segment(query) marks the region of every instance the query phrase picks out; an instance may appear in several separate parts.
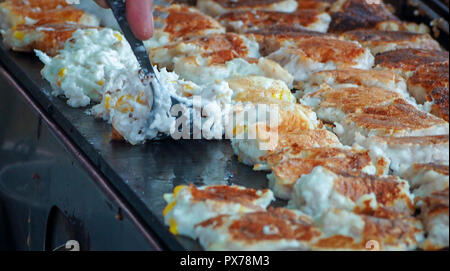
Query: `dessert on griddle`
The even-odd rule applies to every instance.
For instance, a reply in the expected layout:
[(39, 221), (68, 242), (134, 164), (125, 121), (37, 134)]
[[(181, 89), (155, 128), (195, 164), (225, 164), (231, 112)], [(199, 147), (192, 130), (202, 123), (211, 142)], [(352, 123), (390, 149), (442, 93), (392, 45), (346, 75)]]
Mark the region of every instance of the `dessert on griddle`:
[(214, 17), (226, 13), (230, 11), (239, 11), (258, 10), (269, 11), (292, 12), (297, 9), (297, 1), (293, 0), (242, 0), (238, 1), (232, 0), (197, 0), (197, 8), (203, 12)]
[(330, 16), (325, 12), (320, 12), (312, 10), (306, 10), (298, 11), (291, 13), (262, 11), (254, 10), (252, 11), (237, 11), (223, 14), (218, 19), (219, 22), (226, 27), (228, 31), (243, 33), (244, 32), (261, 30), (270, 26), (304, 27), (306, 29), (319, 32), (327, 32), (328, 26), (331, 20)]

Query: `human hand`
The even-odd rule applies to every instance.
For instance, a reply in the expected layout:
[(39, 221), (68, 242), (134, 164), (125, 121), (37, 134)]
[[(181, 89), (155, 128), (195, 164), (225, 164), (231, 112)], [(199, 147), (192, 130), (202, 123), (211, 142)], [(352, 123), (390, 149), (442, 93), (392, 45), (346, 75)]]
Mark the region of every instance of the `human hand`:
[[(153, 32), (153, 17), (152, 13), (153, 7), (153, 0), (126, 0), (126, 14), (128, 22), (135, 36), (139, 39), (144, 40), (148, 39), (152, 36)], [(103, 0), (95, 0), (96, 3), (105, 8), (109, 8), (107, 1)]]

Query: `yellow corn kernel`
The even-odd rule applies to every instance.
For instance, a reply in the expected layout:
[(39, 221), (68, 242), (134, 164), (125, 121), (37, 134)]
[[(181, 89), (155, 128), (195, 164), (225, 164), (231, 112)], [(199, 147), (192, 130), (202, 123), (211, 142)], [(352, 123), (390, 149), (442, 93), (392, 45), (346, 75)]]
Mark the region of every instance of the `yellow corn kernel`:
[(124, 113), (129, 112), (133, 112), (134, 110), (134, 108), (129, 104), (128, 100), (132, 100), (134, 98), (130, 95), (128, 94), (126, 95), (122, 95), (117, 101), (115, 107), (117, 109), (121, 112)]
[(114, 33), (114, 35), (121, 43), (123, 39), (123, 38), (121, 34), (117, 33)]
[(173, 201), (167, 205), (163, 211), (163, 215), (165, 216), (175, 207), (176, 203), (176, 201)]
[(138, 97), (136, 99), (137, 102), (143, 105), (145, 105), (147, 102), (144, 96), (145, 96), (145, 92), (144, 91), (140, 91), (142, 92), (139, 92)]
[(111, 107), (111, 103), (110, 105), (111, 97), (110, 95), (105, 95), (105, 107), (108, 111)]
[(96, 82), (98, 85), (103, 86), (105, 81), (103, 80), (105, 79), (101, 79), (101, 80)]
[(168, 220), (169, 226), (169, 230), (172, 234), (177, 235), (178, 233), (177, 224), (175, 220), (176, 219), (171, 218)]
[(58, 73), (58, 76), (62, 78), (63, 77), (66, 75), (67, 71), (67, 69), (63, 67), (63, 68), (60, 69)]
[(23, 40), (25, 36), (25, 35), (26, 34), (21, 31), (14, 31), (14, 38), (18, 39), (19, 40)]
[(176, 197), (181, 190), (187, 187), (186, 185), (179, 185), (175, 187), (173, 192), (173, 196)]

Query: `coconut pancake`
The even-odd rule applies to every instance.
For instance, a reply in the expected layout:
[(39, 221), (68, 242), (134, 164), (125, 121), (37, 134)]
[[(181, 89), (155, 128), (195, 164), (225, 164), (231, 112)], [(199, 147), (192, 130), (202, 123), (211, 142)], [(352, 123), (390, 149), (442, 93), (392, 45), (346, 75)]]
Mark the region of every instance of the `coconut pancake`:
[(265, 209), (273, 199), (273, 195), (271, 191), (267, 189), (263, 190), (256, 190), (239, 186), (214, 185), (209, 186), (196, 187), (192, 185), (183, 185), (175, 187), (173, 193), (164, 195), (167, 205), (163, 212), (165, 224), (169, 226), (172, 233), (188, 236), (195, 239), (194, 226), (201, 222), (219, 215), (230, 214), (240, 214), (248, 212), (260, 211), (264, 211)]
[(425, 34), (402, 31), (384, 31), (363, 29), (365, 30), (355, 30), (344, 33), (340, 36), (347, 40), (357, 41), (365, 47), (368, 47), (371, 51), (373, 55), (384, 52), (400, 49), (415, 49), (436, 50), (440, 50), (440, 46), (438, 42), (432, 38), (429, 34)]
[(294, 0), (242, 0), (238, 1), (232, 0), (197, 0), (197, 8), (209, 15), (214, 17), (232, 11), (242, 11), (257, 10), (270, 11), (289, 12), (294, 12), (297, 8), (297, 2)]
[(330, 16), (327, 13), (313, 10), (305, 10), (297, 11), (293, 13), (275, 12), (253, 10), (251, 11), (240, 11), (232, 12), (221, 15), (217, 20), (226, 27), (228, 31), (243, 33), (250, 31), (260, 30), (270, 26), (278, 25), (283, 26), (303, 27), (306, 29), (319, 32), (327, 32), (328, 26), (331, 20)]

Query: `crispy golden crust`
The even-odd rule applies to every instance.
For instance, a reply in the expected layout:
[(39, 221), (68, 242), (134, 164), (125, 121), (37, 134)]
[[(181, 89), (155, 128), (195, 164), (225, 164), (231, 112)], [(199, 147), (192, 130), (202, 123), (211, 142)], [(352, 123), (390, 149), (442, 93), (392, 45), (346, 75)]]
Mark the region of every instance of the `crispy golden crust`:
[(390, 69), (400, 69), (405, 73), (414, 71), (421, 65), (433, 63), (444, 63), (449, 61), (449, 53), (445, 51), (432, 50), (412, 49), (400, 49), (381, 53), (376, 55), (375, 60), (375, 65), (385, 68)]
[(301, 50), (303, 54), (315, 61), (324, 63), (329, 62), (333, 62), (346, 63), (350, 65), (354, 65), (357, 64), (356, 59), (360, 57), (366, 53), (365, 49), (357, 44), (350, 42), (327, 38), (321, 37), (306, 37), (308, 38), (300, 39), (296, 40), (294, 47), (290, 50)]
[(258, 30), (246, 31), (248, 37), (258, 42), (260, 46), (261, 55), (265, 56), (275, 51), (289, 43), (294, 43), (300, 40), (311, 37), (323, 37), (337, 39), (337, 36), (332, 35), (324, 33), (307, 30), (305, 28), (293, 26), (273, 25)]
[(429, 128), (435, 125), (442, 125), (446, 123), (445, 121), (417, 109), (402, 99), (398, 99), (388, 106), (380, 106), (365, 108), (361, 114), (351, 114), (349, 120), (353, 121), (356, 125), (368, 129), (381, 129), (386, 131), (393, 132), (410, 129), (424, 129)]
[[(204, 189), (199, 189), (191, 184), (189, 188), (192, 195), (192, 199), (195, 201), (203, 201), (210, 200), (239, 203), (243, 205), (252, 205), (252, 202), (260, 198), (256, 190), (250, 188), (242, 189), (236, 187), (224, 185), (209, 186)], [(262, 190), (262, 193), (265, 193), (269, 190), (265, 189), (266, 190)]]
[(416, 99), (420, 100), (420, 102), (425, 102), (423, 98), (425, 97), (426, 101), (433, 102), (431, 113), (448, 121), (449, 121), (449, 61), (438, 63), (431, 63), (419, 66), (414, 73), (408, 80), (408, 86), (411, 92), (415, 94)]
[(432, 90), (432, 91), (429, 96), (429, 101), (433, 101), (433, 104), (431, 109), (431, 113), (447, 121), (448, 123), (449, 119), (449, 88), (447, 87), (437, 87)]
[[(239, 32), (244, 32), (249, 30), (263, 28), (271, 26), (276, 25), (291, 27), (297, 25), (301, 25), (306, 26), (318, 22), (319, 18), (320, 12), (312, 10), (306, 10), (302, 11), (298, 11), (293, 13), (278, 12), (264, 11), (239, 11), (227, 13), (219, 17), (218, 21), (223, 24), (226, 25), (230, 24), (230, 22), (242, 22), (243, 24), (239, 26)], [(227, 30), (231, 31), (235, 31), (237, 29), (233, 28)]]
[(279, 134), (279, 140), (278, 144), (277, 149), (271, 152), (267, 155), (266, 160), (269, 166), (273, 166), (277, 164), (281, 161), (286, 157), (293, 157), (297, 156), (306, 149), (321, 147), (333, 147), (341, 145), (339, 141), (335, 134), (323, 129), (317, 129), (315, 130), (309, 130), (293, 133), (285, 133)]
[(63, 48), (65, 41), (68, 40), (77, 29), (85, 29), (90, 27), (83, 26), (75, 24), (69, 24), (65, 23), (63, 24), (49, 24), (19, 25), (10, 30), (13, 37), (19, 37), (19, 39), (28, 35), (32, 35), (38, 33), (42, 33), (39, 39), (35, 39), (24, 47), (12, 47), (13, 50), (18, 51), (25, 51), (29, 52), (35, 49), (42, 51), (51, 56), (57, 55), (58, 50)]
[[(302, 241), (310, 241), (321, 235), (321, 231), (316, 227), (314, 225), (313, 221), (305, 216), (301, 216), (288, 209), (280, 208), (268, 208), (267, 212), (255, 212), (242, 215), (239, 219), (233, 220), (228, 229), (230, 235), (234, 241), (238, 241), (250, 243), (260, 241), (286, 239)], [(222, 226), (224, 222), (230, 216), (220, 216), (205, 221), (199, 224), (199, 226), (206, 227), (211, 226), (215, 228)], [(278, 230), (272, 234), (266, 234), (264, 228), (267, 226), (272, 226)]]
[(29, 7), (13, 6), (9, 6), (8, 9), (11, 14), (14, 14), (16, 24), (14, 25), (25, 23), (25, 17), (36, 21), (40, 24), (48, 24), (53, 23), (55, 24), (69, 22), (80, 23), (85, 15), (85, 12), (77, 9), (71, 6), (67, 6), (63, 8), (53, 9), (44, 9), (46, 8), (37, 9)]
[(339, 148), (316, 148), (314, 149), (309, 149), (302, 151), (302, 154), (306, 156), (305, 158), (288, 158), (274, 166), (272, 170), (277, 179), (281, 181), (284, 186), (292, 187), (300, 177), (311, 172), (316, 166), (321, 166), (336, 172), (353, 172), (360, 171), (366, 167), (371, 165), (371, 159), (368, 151), (359, 151), (347, 150)]
[(436, 87), (442, 86), (448, 88), (449, 84), (449, 61), (444, 61), (446, 62), (431, 63), (419, 66), (415, 71), (413, 75), (408, 79), (408, 84), (416, 86), (417, 85), (423, 88), (429, 93)]
[[(408, 196), (404, 194), (401, 188), (402, 186), (398, 181), (397, 177), (392, 176), (378, 177), (373, 175), (363, 174), (355, 177), (350, 170), (350, 174), (346, 172), (341, 172), (338, 178), (335, 182), (335, 190), (349, 198), (356, 203), (363, 195), (374, 193), (378, 203), (385, 207), (389, 207), (394, 206), (397, 200), (401, 200), (407, 203), (410, 209), (413, 210), (413, 204)], [(367, 163), (367, 159), (371, 158), (367, 158), (362, 161)], [(359, 162), (357, 159), (355, 162)]]
[(345, 113), (355, 113), (362, 112), (363, 109), (370, 106), (375, 106), (390, 102), (396, 99), (401, 98), (400, 94), (382, 89), (377, 87), (347, 87), (345, 88), (339, 88), (314, 92), (311, 96), (321, 96), (323, 100), (319, 103), (319, 107), (339, 108)]
[(220, 31), (223, 27), (215, 20), (211, 17), (204, 14), (192, 8), (180, 5), (172, 5), (166, 9), (166, 7), (158, 6), (155, 7), (155, 11), (161, 12), (168, 15), (164, 18), (155, 17), (155, 22), (163, 22), (164, 26), (164, 32), (170, 33), (171, 40), (178, 38), (186, 38), (194, 36), (202, 36), (206, 34), (205, 31), (210, 30), (215, 30)]
[[(246, 58), (249, 52), (249, 50), (243, 39), (239, 35), (231, 33), (224, 34), (212, 34), (205, 37), (197, 38), (185, 41), (186, 44), (190, 44), (202, 47), (205, 52), (201, 55), (207, 59), (208, 57), (209, 65), (219, 64), (223, 64), (235, 58)], [(179, 45), (177, 44), (174, 45), (170, 44), (164, 47), (169, 48)], [(195, 62), (195, 57), (191, 57), (194, 59)]]
[(332, 21), (329, 27), (329, 32), (338, 33), (361, 28), (362, 29), (367, 29), (374, 28), (378, 23), (386, 21), (399, 21), (396, 17), (390, 13), (386, 6), (382, 3), (370, 3), (370, 1), (360, 0), (348, 0), (338, 9), (331, 13)]

